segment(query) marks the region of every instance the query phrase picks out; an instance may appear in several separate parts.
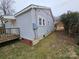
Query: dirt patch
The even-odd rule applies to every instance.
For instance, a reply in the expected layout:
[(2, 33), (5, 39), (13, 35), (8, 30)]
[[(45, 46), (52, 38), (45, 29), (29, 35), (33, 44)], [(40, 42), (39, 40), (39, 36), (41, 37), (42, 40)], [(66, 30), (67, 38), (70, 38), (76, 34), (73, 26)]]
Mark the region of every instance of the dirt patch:
[(68, 47), (69, 53), (67, 53), (71, 56), (69, 57), (78, 57), (75, 51), (74, 52), (74, 47), (73, 46), (69, 48)]
[[(62, 56), (66, 57), (64, 56), (74, 57), (78, 57), (75, 51), (75, 45), (72, 37), (65, 35), (64, 32), (58, 31), (59, 32), (55, 32), (56, 36), (57, 36), (56, 40), (57, 41), (53, 43), (52, 48), (54, 48), (56, 51), (58, 55)], [(65, 53), (65, 54), (64, 55), (64, 53)]]

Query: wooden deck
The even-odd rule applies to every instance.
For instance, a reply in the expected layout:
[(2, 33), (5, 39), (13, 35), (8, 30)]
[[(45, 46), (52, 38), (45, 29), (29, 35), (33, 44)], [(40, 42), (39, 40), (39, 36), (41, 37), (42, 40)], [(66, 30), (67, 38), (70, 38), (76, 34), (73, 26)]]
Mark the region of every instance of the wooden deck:
[(7, 41), (14, 40), (20, 37), (19, 35), (11, 34), (3, 34), (1, 35), (0, 36), (0, 43), (6, 42)]

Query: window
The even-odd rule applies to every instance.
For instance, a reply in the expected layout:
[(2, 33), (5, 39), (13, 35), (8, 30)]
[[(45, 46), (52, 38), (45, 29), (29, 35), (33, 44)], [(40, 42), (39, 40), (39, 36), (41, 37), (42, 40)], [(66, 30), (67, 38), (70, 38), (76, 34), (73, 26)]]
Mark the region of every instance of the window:
[(45, 20), (43, 18), (43, 25), (45, 25)]
[(42, 25), (42, 20), (43, 19), (39, 18), (39, 25)]
[(38, 21), (39, 25), (44, 26), (45, 24), (45, 19), (41, 17), (39, 17), (39, 23)]

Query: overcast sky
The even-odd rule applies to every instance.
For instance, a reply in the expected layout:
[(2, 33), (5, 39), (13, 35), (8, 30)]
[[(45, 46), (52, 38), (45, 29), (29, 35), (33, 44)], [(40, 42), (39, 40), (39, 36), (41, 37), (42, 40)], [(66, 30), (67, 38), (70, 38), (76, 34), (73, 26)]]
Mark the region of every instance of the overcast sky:
[(17, 12), (21, 10), (31, 4), (34, 4), (44, 6), (50, 7), (52, 10), (52, 12), (54, 16), (58, 16), (62, 14), (63, 13), (67, 12), (68, 10), (73, 11), (79, 11), (79, 0), (15, 0), (15, 4), (14, 7), (16, 11)]

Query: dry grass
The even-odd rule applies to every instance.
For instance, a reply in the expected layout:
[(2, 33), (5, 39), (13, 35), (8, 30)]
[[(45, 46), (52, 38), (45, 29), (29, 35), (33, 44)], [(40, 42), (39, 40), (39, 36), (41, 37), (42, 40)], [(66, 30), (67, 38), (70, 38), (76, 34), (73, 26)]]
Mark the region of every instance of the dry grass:
[(77, 49), (78, 47), (76, 47), (72, 44), (67, 41), (66, 38), (64, 41), (65, 35), (63, 39), (62, 36), (60, 33), (56, 32), (55, 32), (53, 33), (44, 39), (40, 41), (37, 45), (31, 47), (26, 45), (27, 44), (24, 44), (19, 41), (13, 44), (7, 45), (3, 47), (0, 48), (0, 59), (78, 59), (78, 55), (79, 56), (76, 52), (76, 48), (77, 50), (78, 52), (78, 49)]

